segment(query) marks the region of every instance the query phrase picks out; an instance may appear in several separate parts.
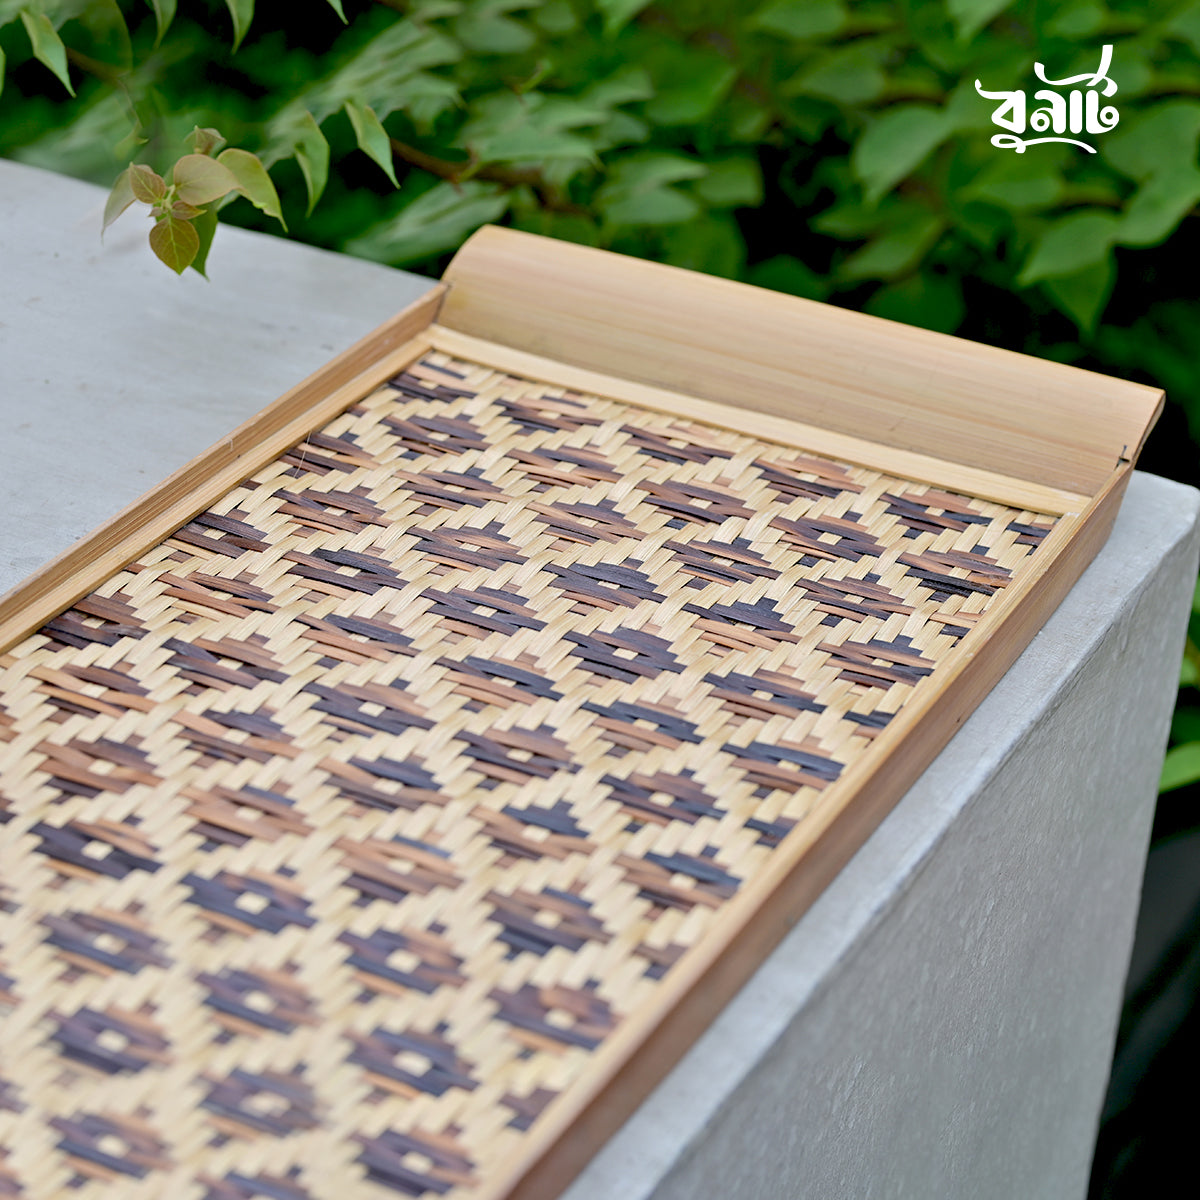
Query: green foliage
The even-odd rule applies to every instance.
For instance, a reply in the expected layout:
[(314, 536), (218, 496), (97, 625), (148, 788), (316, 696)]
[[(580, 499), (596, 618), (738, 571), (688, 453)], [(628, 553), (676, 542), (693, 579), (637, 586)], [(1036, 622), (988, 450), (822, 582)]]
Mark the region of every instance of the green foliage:
[[(218, 217), (259, 229), (286, 218), (293, 237), (433, 274), (480, 223), (492, 221), (723, 275), (1160, 384), (1167, 388), (1176, 428), (1200, 440), (1200, 370), (1192, 277), (1200, 188), (1200, 0), (709, 0), (258, 0), (0, 0), (0, 154), (115, 186), (105, 223), (139, 201), (152, 209), (152, 243), (172, 268), (203, 267)], [(1112, 44), (1119, 126), (1093, 138), (1097, 154), (1059, 144), (1030, 145), (1022, 155), (991, 145), (993, 103), (975, 90), (1036, 90), (1035, 61), (1053, 80), (1095, 70), (1102, 46)], [(1200, 733), (1178, 728), (1166, 783), (1200, 778)], [(1169, 470), (1195, 481), (1195, 448), (1179, 436)], [(222, 130), (236, 150), (186, 138), (194, 128)]]

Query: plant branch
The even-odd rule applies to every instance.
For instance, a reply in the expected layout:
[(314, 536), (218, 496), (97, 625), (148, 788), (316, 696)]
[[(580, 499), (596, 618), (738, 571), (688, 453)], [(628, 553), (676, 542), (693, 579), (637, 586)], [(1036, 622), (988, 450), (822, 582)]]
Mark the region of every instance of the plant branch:
[(393, 155), (405, 163), (426, 171), (456, 186), (472, 178), (498, 183), (505, 188), (530, 187), (537, 192), (543, 207), (551, 211), (580, 214), (588, 212), (585, 208), (570, 203), (558, 188), (548, 183), (538, 168), (511, 168), (496, 164), (479, 164), (474, 155), (463, 161), (451, 161), (431, 155), (395, 138), (389, 138)]

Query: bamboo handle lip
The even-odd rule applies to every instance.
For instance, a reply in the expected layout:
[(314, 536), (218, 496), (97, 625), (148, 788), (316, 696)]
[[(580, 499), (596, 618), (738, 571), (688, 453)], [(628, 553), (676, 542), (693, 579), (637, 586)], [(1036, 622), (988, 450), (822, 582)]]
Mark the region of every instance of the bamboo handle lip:
[(1162, 408), (1163, 391), (1150, 386), (726, 279), (497, 226), (483, 226), (466, 241), (443, 275), (450, 287), (439, 321), (446, 328), (574, 365), (711, 400), (733, 400), (741, 406), (872, 439), (884, 445), (1087, 495), (1098, 493), (1119, 461), (1134, 459)]

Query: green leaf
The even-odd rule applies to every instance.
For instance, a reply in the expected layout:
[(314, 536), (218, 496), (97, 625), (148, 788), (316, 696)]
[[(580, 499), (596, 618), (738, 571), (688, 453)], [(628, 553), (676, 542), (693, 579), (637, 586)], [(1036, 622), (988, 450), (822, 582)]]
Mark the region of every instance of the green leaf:
[(1160, 792), (1168, 791), (1200, 780), (1200, 742), (1193, 742), (1177, 746), (1168, 751), (1163, 766), (1159, 787)]
[(0, 94), (2, 96), (5, 77), (6, 61), (4, 52), (2, 47), (0, 47)]
[(1179, 687), (1195, 686), (1200, 680), (1200, 673), (1195, 662), (1190, 657), (1186, 657), (1181, 661)]
[(638, 153), (619, 160), (611, 167), (603, 192), (610, 195), (639, 190), (647, 190), (663, 185), (704, 177), (709, 170), (703, 163), (682, 154), (661, 153)]
[(952, 333), (960, 326), (967, 313), (958, 276), (922, 270), (902, 280), (881, 286), (866, 303), (865, 310), (872, 315), (941, 332)]
[(871, 123), (855, 145), (851, 157), (851, 165), (855, 175), (863, 183), (868, 201), (874, 202), (914, 171), (921, 163), (951, 132), (941, 109), (916, 104), (893, 107)]
[(153, 204), (164, 198), (167, 190), (165, 180), (145, 164), (135, 164), (129, 168), (129, 180), (131, 189), (135, 198), (144, 203)]
[(261, 161), (254, 155), (239, 149), (227, 149), (221, 153), (216, 161), (230, 172), (235, 179), (237, 188), (256, 208), (279, 221), (286, 231), (279, 197), (272, 181)]
[(160, 43), (174, 17), (176, 10), (176, 0), (148, 0), (155, 12), (157, 28), (156, 44)]
[(635, 16), (649, 4), (650, 0), (596, 0), (596, 7), (603, 18), (604, 35), (610, 38), (614, 36)]
[(823, 275), (819, 275), (798, 259), (788, 255), (778, 255), (751, 268), (748, 281), (753, 285), (813, 300), (825, 300), (833, 285)]
[(343, 247), (351, 254), (396, 265), (405, 265), (458, 247), (468, 234), (481, 225), (497, 220), (509, 208), (509, 196), (497, 185), (472, 179), (456, 187), (448, 182), (440, 182), (408, 204), (395, 216), (376, 225)]
[(1193, 3), (1186, 6), (1174, 15), (1163, 27), (1164, 31), (1188, 43), (1196, 53), (1200, 55), (1200, 3)]
[(1139, 181), (1159, 172), (1174, 172), (1180, 165), (1194, 163), (1200, 128), (1200, 101), (1192, 99), (1172, 99), (1158, 104), (1135, 117), (1121, 123), (1120, 127), (1102, 140), (1100, 149), (1104, 158), (1121, 173)]
[(24, 7), (19, 13), (30, 42), (34, 56), (54, 73), (71, 95), (75, 95), (69, 76), (66, 50), (49, 18), (42, 12), (33, 12)]
[(239, 47), (248, 30), (254, 16), (254, 0), (225, 0), (232, 19), (234, 35), (233, 48), (235, 52)]
[(329, 145), (312, 115), (306, 112), (300, 125), (299, 138), (295, 146), (294, 155), (304, 177), (309, 201), (306, 215), (311, 215), (314, 207), (324, 190), (328, 176), (330, 153)]
[(167, 216), (159, 220), (151, 230), (149, 238), (151, 248), (157, 257), (179, 275), (197, 258), (200, 246), (200, 240), (196, 230), (190, 222)]
[(947, 0), (947, 11), (955, 23), (959, 40), (968, 41), (997, 15), (1012, 4), (1014, 0)]
[(674, 266), (728, 278), (738, 278), (745, 260), (745, 244), (736, 220), (729, 213), (711, 212), (693, 220), (673, 225), (662, 233), (662, 261)]
[(661, 187), (618, 196), (605, 205), (598, 203), (607, 222), (613, 225), (667, 225), (692, 220), (701, 210), (695, 199), (676, 189), (668, 187)]
[(997, 156), (958, 192), (957, 199), (964, 203), (973, 200), (983, 200), (1014, 213), (1051, 207), (1059, 201), (1063, 190), (1063, 180), (1057, 165), (1043, 154), (1026, 153)]
[(479, 157), (487, 162), (543, 162), (553, 159), (567, 158), (593, 162), (597, 161), (591, 142), (582, 137), (566, 133), (547, 132), (532, 126), (498, 133), (477, 145)]
[(197, 235), (198, 243), (197, 251), (190, 265), (195, 270), (202, 276), (207, 278), (206, 270), (208, 257), (216, 230), (218, 221), (215, 209), (210, 209), (204, 211), (192, 221), (192, 225)]
[(130, 167), (120, 173), (111, 190), (105, 206), (102, 229), (102, 233), (136, 200), (130, 180)]
[(1106, 8), (1095, 0), (1076, 0), (1057, 9), (1054, 16), (1044, 27), (1043, 32), (1055, 37), (1073, 40), (1090, 37), (1101, 31), (1108, 16)]
[(803, 94), (850, 105), (870, 102), (878, 97), (885, 88), (887, 81), (882, 65), (889, 48), (881, 39), (869, 38), (857, 40), (822, 56), (788, 83), (784, 89), (787, 94)]
[(212, 156), (216, 154), (225, 144), (226, 140), (216, 128), (207, 128), (194, 127), (192, 131), (184, 141), (191, 146), (193, 153)]
[(464, 48), (476, 55), (510, 55), (524, 53), (535, 43), (536, 37), (532, 30), (510, 18), (491, 12), (468, 9), (454, 22), (454, 32)]
[(1069, 214), (1055, 222), (1040, 237), (1017, 280), (1018, 286), (1025, 286), (1043, 279), (1069, 276), (1103, 261), (1120, 230), (1120, 221), (1111, 214), (1090, 211)]
[(1175, 170), (1154, 175), (1143, 184), (1130, 202), (1120, 223), (1118, 240), (1122, 245), (1139, 246), (1151, 246), (1160, 244), (1173, 232), (1180, 222), (1200, 201), (1200, 173), (1195, 166), (1185, 162), (1178, 165)]
[(685, 58), (674, 60), (669, 70), (660, 73), (655, 96), (646, 105), (646, 115), (654, 123), (667, 126), (699, 123), (705, 120), (723, 100), (737, 77), (737, 67), (720, 56), (690, 51)]
[(390, 140), (374, 110), (370, 107), (347, 100), (344, 107), (350, 119), (359, 148), (380, 166), (395, 187), (399, 186), (395, 173)]
[(1071, 318), (1086, 337), (1091, 335), (1111, 295), (1116, 273), (1115, 258), (1110, 249), (1102, 260), (1067, 276), (1048, 278), (1042, 282), (1042, 288), (1059, 309)]
[(747, 28), (777, 34), (787, 38), (800, 39), (825, 37), (838, 33), (848, 17), (843, 0), (773, 0), (751, 16), (747, 22)]
[(342, 0), (328, 0), (328, 2), (337, 14), (344, 24), (349, 24), (343, 10)]
[(891, 279), (912, 270), (924, 257), (945, 230), (945, 221), (936, 215), (927, 212), (909, 219), (885, 232), (849, 257), (838, 270), (838, 277), (849, 282), (866, 279)]
[(177, 194), (180, 199), (192, 205), (202, 206), (223, 197), (238, 187), (238, 180), (231, 170), (220, 161), (201, 154), (190, 154), (178, 159), (173, 170), (173, 181), (178, 189)]
[(763, 197), (763, 185), (761, 169), (757, 160), (748, 156), (715, 161), (710, 164), (707, 175), (700, 179), (695, 186), (696, 193), (708, 204), (715, 207), (756, 207), (761, 204)]

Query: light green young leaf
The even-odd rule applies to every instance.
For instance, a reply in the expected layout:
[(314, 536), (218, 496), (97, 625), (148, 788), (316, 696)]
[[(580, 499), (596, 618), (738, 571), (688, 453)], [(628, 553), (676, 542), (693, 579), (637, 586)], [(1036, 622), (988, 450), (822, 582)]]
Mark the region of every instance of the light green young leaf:
[(604, 35), (610, 38), (614, 36), (635, 16), (649, 4), (650, 0), (596, 0), (596, 6), (603, 18)]
[(344, 107), (351, 122), (359, 148), (381, 167), (394, 186), (399, 186), (395, 173), (390, 140), (374, 110), (368, 107), (347, 99)]
[(24, 7), (19, 14), (30, 41), (34, 56), (54, 73), (71, 95), (75, 95), (69, 76), (66, 50), (49, 18), (42, 12), (36, 12)]
[(220, 154), (216, 161), (233, 175), (238, 189), (259, 210), (278, 220), (286, 231), (286, 224), (283, 218), (279, 196), (263, 164), (255, 155), (241, 149), (227, 149)]
[(0, 47), (0, 94), (2, 96), (5, 77), (6, 63), (5, 55), (3, 49)]
[(152, 227), (149, 239), (151, 248), (157, 257), (179, 275), (196, 259), (200, 247), (200, 240), (196, 230), (190, 222), (166, 215)]
[(102, 234), (136, 200), (130, 180), (130, 167), (120, 173), (111, 190), (106, 203), (103, 219)]
[(143, 203), (154, 204), (166, 195), (166, 185), (165, 180), (145, 164), (135, 164), (129, 168), (129, 180), (131, 189), (135, 198)]
[(1191, 163), (1182, 162), (1175, 170), (1154, 175), (1141, 185), (1121, 219), (1118, 240), (1122, 245), (1137, 246), (1151, 246), (1160, 244), (1173, 232), (1183, 217), (1200, 202), (1200, 172)]
[(254, 0), (225, 0), (232, 19), (234, 33), (233, 48), (235, 53), (249, 29), (254, 13)]
[(328, 0), (328, 2), (337, 14), (344, 24), (349, 24), (343, 10), (342, 0)]
[(873, 122), (855, 144), (851, 159), (852, 171), (863, 184), (868, 203), (878, 200), (897, 183), (911, 174), (934, 149), (944, 141), (951, 131), (941, 110), (929, 106), (913, 104), (891, 108)]
[(1091, 334), (1111, 295), (1116, 273), (1115, 257), (1109, 249), (1102, 259), (1070, 275), (1044, 279), (1041, 287), (1059, 309), (1071, 318), (1086, 337)]
[(891, 279), (904, 274), (917, 266), (945, 230), (945, 221), (934, 214), (926, 212), (888, 230), (850, 256), (839, 269), (838, 276), (847, 281), (866, 279)]
[(173, 181), (178, 187), (178, 197), (187, 203), (197, 206), (202, 206), (221, 198), (239, 187), (238, 181), (233, 172), (219, 161), (202, 154), (190, 154), (178, 159), (173, 170)]
[(216, 128), (207, 127), (203, 128), (194, 127), (192, 132), (184, 141), (191, 146), (193, 153), (214, 156), (225, 144), (226, 140)]
[(155, 12), (157, 28), (156, 44), (161, 41), (172, 21), (176, 11), (176, 0), (148, 0)]
[(756, 207), (762, 202), (763, 188), (761, 169), (757, 159), (749, 157), (739, 157), (715, 161), (709, 164), (708, 173), (698, 181), (695, 187), (696, 193), (708, 204), (715, 207)]
[(773, 0), (748, 18), (746, 27), (796, 39), (827, 37), (838, 32), (846, 22), (847, 12), (843, 0)]
[(1168, 751), (1164, 762), (1159, 785), (1160, 792), (1165, 792), (1200, 780), (1200, 742), (1192, 742), (1177, 746)]
[(982, 28), (1001, 12), (1012, 4), (1014, 0), (947, 0), (947, 11), (956, 25), (959, 41), (968, 41)]
[(324, 190), (328, 176), (330, 153), (329, 145), (312, 115), (306, 112), (299, 128), (299, 137), (295, 145), (294, 154), (305, 180), (309, 201), (306, 215), (311, 215), (314, 207)]
[(1017, 280), (1018, 286), (1026, 286), (1040, 280), (1074, 275), (1078, 272), (1103, 262), (1120, 230), (1120, 220), (1111, 214), (1091, 211), (1081, 211), (1059, 219), (1044, 232), (1036, 244)]
[(470, 180), (456, 187), (448, 182), (440, 182), (403, 208), (396, 216), (373, 227), (344, 247), (349, 253), (395, 265), (403, 265), (458, 247), (468, 234), (481, 225), (497, 220), (509, 208), (509, 196), (496, 184)]
[(206, 270), (208, 257), (217, 227), (217, 215), (215, 209), (210, 209), (202, 212), (192, 221), (192, 225), (197, 235), (198, 243), (197, 251), (190, 265), (195, 270), (202, 276), (207, 278)]

